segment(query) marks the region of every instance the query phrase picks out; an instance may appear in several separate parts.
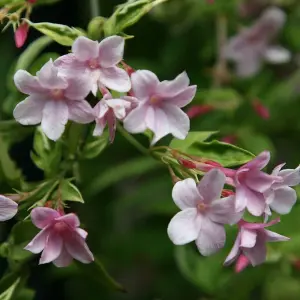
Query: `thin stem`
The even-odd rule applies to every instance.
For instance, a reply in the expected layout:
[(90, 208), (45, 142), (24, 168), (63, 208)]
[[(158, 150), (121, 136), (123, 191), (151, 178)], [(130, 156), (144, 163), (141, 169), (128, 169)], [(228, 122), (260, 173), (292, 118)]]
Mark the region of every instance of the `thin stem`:
[(135, 148), (139, 150), (142, 154), (149, 155), (150, 153), (147, 148), (146, 148), (141, 144), (131, 135), (125, 130), (123, 128), (120, 124), (117, 124), (117, 129), (126, 140), (132, 144)]
[(96, 17), (100, 15), (100, 0), (90, 0), (90, 8), (91, 16), (92, 18)]

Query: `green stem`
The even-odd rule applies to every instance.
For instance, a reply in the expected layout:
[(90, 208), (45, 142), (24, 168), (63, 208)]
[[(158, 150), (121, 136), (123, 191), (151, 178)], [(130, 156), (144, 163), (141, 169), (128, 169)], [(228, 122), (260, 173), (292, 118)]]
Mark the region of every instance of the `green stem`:
[(131, 135), (125, 130), (123, 128), (120, 124), (117, 124), (117, 129), (126, 140), (132, 144), (135, 148), (139, 150), (142, 154), (149, 155), (150, 153), (147, 148), (146, 148), (141, 144)]
[(91, 16), (92, 18), (96, 17), (100, 15), (100, 6), (99, 1), (101, 0), (90, 0), (90, 6)]

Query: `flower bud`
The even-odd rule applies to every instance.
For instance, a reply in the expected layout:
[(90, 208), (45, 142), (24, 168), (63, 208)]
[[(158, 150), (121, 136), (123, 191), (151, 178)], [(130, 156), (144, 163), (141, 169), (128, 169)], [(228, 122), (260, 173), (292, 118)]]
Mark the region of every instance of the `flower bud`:
[(257, 115), (261, 117), (261, 118), (266, 120), (270, 118), (270, 114), (268, 108), (263, 105), (260, 101), (260, 100), (257, 99), (252, 102), (252, 104), (253, 108), (257, 114)]
[(215, 109), (214, 108), (212, 105), (204, 104), (202, 105), (195, 105), (189, 108), (186, 112), (189, 118), (191, 119), (205, 114)]
[(17, 48), (21, 48), (24, 44), (27, 38), (29, 29), (29, 25), (26, 23), (22, 23), (17, 29), (15, 32), (15, 43)]
[(223, 189), (222, 192), (222, 197), (228, 197), (236, 194), (231, 190)]
[(196, 163), (190, 160), (185, 159), (181, 158), (179, 158), (178, 161), (181, 165), (188, 169), (195, 169), (197, 167)]

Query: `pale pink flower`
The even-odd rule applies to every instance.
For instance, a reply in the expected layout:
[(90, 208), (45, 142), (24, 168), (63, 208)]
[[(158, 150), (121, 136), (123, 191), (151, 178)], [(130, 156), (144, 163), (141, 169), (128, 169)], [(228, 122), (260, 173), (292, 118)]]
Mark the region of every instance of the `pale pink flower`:
[(225, 180), (225, 176), (220, 170), (214, 169), (204, 175), (201, 181), (196, 185), (195, 181), (190, 178), (176, 183), (173, 189), (172, 196), (175, 203), (182, 211), (176, 214), (170, 222), (168, 228), (168, 234), (173, 243), (177, 245), (183, 245), (195, 240), (200, 253), (205, 256), (211, 255), (223, 247), (226, 239), (224, 224), (234, 224), (240, 220), (242, 213), (236, 213), (234, 206), (234, 196), (230, 196), (225, 198), (220, 199)]
[(21, 48), (24, 44), (27, 38), (29, 29), (29, 25), (26, 23), (22, 23), (17, 29), (14, 36), (15, 38), (15, 43), (17, 48)]
[(289, 51), (279, 46), (270, 46), (270, 44), (279, 31), (284, 25), (286, 18), (284, 11), (275, 7), (271, 7), (266, 10), (255, 24), (251, 27), (242, 31), (236, 36), (230, 39), (227, 45), (224, 47), (223, 52), (224, 57), (236, 63), (236, 74), (241, 77), (246, 77), (254, 75), (260, 70), (263, 61), (267, 61), (276, 64), (289, 62), (291, 55)]
[(90, 84), (88, 77), (79, 75), (66, 77), (60, 74), (58, 68), (54, 66), (52, 60), (48, 61), (38, 73), (34, 76), (23, 70), (18, 70), (14, 77), (14, 80), (17, 87), (22, 93), (30, 95), (26, 99), (17, 105), (13, 113), (16, 120), (23, 125), (35, 125), (41, 122), (41, 126), (43, 131), (51, 140), (58, 140), (64, 131), (67, 121), (71, 120), (78, 123), (88, 123), (93, 121), (94, 117), (92, 108), (85, 98), (90, 92)]
[(55, 64), (63, 69), (67, 73), (87, 73), (90, 77), (92, 84), (91, 90), (95, 96), (98, 88), (103, 85), (110, 89), (120, 92), (126, 92), (130, 90), (131, 84), (129, 76), (125, 70), (117, 66), (123, 59), (124, 46), (125, 42), (123, 37), (117, 36), (111, 36), (106, 38), (100, 42), (94, 41), (82, 36), (76, 39), (72, 47), (72, 53), (63, 56), (56, 60)]
[(285, 164), (280, 164), (273, 170), (272, 175), (279, 177), (282, 180), (278, 181), (275, 181), (271, 186), (264, 194), (266, 198), (267, 207), (265, 212), (267, 215), (271, 215), (271, 209), (280, 214), (288, 214), (291, 210), (297, 199), (297, 195), (294, 189), (290, 187), (300, 184), (300, 167), (293, 169), (287, 169), (281, 170)]
[(27, 250), (36, 254), (42, 252), (42, 253), (39, 263), (42, 264), (53, 262), (58, 267), (63, 267), (67, 266), (72, 262), (73, 258), (83, 263), (88, 263), (93, 262), (94, 258), (85, 241), (87, 236), (87, 232), (80, 228), (79, 229), (80, 222), (77, 216), (73, 213), (62, 215), (57, 211), (53, 209), (45, 207), (37, 207), (32, 210), (31, 217), (33, 224), (41, 230), (25, 248)]
[(224, 262), (225, 266), (230, 264), (237, 260), (236, 271), (238, 272), (242, 271), (250, 262), (253, 267), (263, 263), (266, 259), (267, 250), (266, 249), (266, 243), (269, 242), (285, 241), (289, 240), (289, 238), (276, 233), (265, 229), (265, 228), (270, 226), (279, 222), (279, 218), (268, 223), (248, 223), (242, 220), (239, 223), (239, 232), (233, 247), (231, 251)]
[(136, 98), (128, 96), (124, 96), (119, 98), (114, 99), (111, 94), (107, 91), (102, 99), (98, 103), (94, 108), (94, 111), (96, 119), (96, 125), (95, 129), (93, 133), (94, 136), (101, 136), (107, 123), (109, 130), (110, 142), (112, 143), (114, 139), (115, 135), (116, 127), (116, 123), (117, 119), (119, 120), (123, 120), (131, 109), (136, 106), (137, 102)]
[(266, 204), (266, 200), (264, 194), (272, 185), (275, 181), (279, 181), (282, 179), (277, 176), (267, 174), (261, 171), (268, 163), (270, 159), (270, 154), (268, 151), (264, 151), (259, 155), (251, 161), (241, 167), (235, 171), (231, 174), (226, 175), (232, 177), (234, 186), (236, 187), (236, 207), (237, 211), (241, 211), (247, 208), (250, 213), (255, 216), (261, 216), (265, 210)]
[(2, 195), (0, 195), (0, 221), (6, 221), (12, 218), (16, 215), (18, 210), (18, 206), (17, 203), (10, 199)]
[(191, 102), (196, 92), (196, 86), (189, 86), (190, 82), (186, 73), (184, 72), (179, 75), (172, 81), (162, 81), (161, 83), (155, 74), (146, 70), (139, 70), (131, 75), (132, 83), (132, 88), (133, 94), (140, 102), (138, 107), (132, 110), (124, 120), (124, 128), (131, 133), (142, 133), (148, 128), (154, 133), (154, 137), (152, 141), (152, 145), (154, 144), (163, 137), (170, 133), (175, 137), (179, 139), (183, 139), (187, 136), (190, 126), (190, 121), (186, 113), (185, 113), (180, 109)]

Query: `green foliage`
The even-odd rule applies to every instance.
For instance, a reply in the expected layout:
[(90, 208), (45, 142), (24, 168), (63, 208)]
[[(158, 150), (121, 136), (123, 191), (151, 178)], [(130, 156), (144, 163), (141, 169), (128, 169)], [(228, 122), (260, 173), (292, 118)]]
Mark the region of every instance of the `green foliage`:
[(63, 201), (70, 201), (84, 203), (84, 201), (80, 192), (78, 188), (72, 183), (70, 179), (64, 179), (60, 182), (56, 195)]

